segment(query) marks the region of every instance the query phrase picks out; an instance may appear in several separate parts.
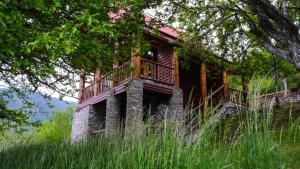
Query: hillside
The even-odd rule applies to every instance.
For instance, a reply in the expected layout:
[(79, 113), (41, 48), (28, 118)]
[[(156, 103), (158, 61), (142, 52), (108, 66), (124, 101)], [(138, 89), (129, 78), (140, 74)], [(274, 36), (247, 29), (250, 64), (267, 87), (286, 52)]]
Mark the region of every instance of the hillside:
[[(50, 99), (46, 98), (45, 97), (38, 93), (34, 93), (32, 94), (28, 94), (27, 96), (28, 100), (33, 106), (29, 109), (25, 109), (25, 111), (30, 113), (32, 122), (33, 121), (39, 121), (41, 122), (46, 121), (51, 119), (53, 110), (65, 110), (70, 106), (75, 106), (75, 103), (73, 102), (61, 100), (57, 98), (53, 97), (49, 98)], [(13, 95), (12, 99), (10, 99), (8, 104), (8, 108), (13, 109), (19, 109), (24, 108), (25, 104), (16, 94), (16, 93), (11, 94)], [(4, 88), (0, 88), (0, 93), (6, 90), (8, 90)]]

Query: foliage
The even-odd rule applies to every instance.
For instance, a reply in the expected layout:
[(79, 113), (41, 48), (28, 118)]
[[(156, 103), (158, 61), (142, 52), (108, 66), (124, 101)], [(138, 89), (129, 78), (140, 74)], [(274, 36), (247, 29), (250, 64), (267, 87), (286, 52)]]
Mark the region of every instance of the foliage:
[(203, 44), (224, 58), (232, 60), (241, 61), (252, 50), (265, 48), (272, 54), (287, 60), (300, 70), (299, 55), (300, 55), (299, 14), (300, 5), (299, 1), (289, 0), (276, 0), (272, 1), (268, 0), (184, 0), (168, 0), (163, 2), (159, 1), (158, 13), (161, 18), (170, 22), (179, 25), (184, 32), (190, 35), (189, 40), (196, 44)]
[[(268, 77), (268, 83), (266, 80), (266, 84), (264, 88), (268, 90), (270, 92), (274, 92), (278, 87), (282, 87), (281, 83), (279, 83), (280, 80), (287, 79), (291, 79), (297, 72), (293, 65), (292, 65), (287, 61), (284, 59), (276, 57), (265, 50), (252, 50), (248, 55), (248, 56), (244, 58), (235, 65), (234, 65), (238, 74), (238, 75), (242, 77), (248, 81), (251, 79), (252, 84), (253, 83), (256, 76), (263, 76)], [(287, 82), (287, 87), (290, 88), (290, 84), (293, 86), (295, 86), (293, 81), (289, 80)], [(235, 83), (233, 78), (232, 76), (231, 81), (231, 82)], [(242, 85), (241, 82), (241, 78), (240, 81), (240, 85)]]
[(276, 75), (282, 78), (286, 78), (288, 76), (296, 73), (296, 69), (288, 62), (285, 60), (281, 58), (276, 57), (265, 50), (257, 51), (259, 50), (252, 50), (248, 57), (244, 58), (240, 65), (240, 66), (239, 70), (241, 74), (249, 78), (250, 77), (255, 73), (257, 75), (263, 76), (265, 75), (273, 77), (275, 75)]
[[(271, 87), (274, 86), (274, 82), (272, 78), (265, 78), (262, 80), (257, 76), (253, 76), (249, 82), (249, 85), (252, 86), (253, 86), (259, 82), (260, 84), (261, 82), (261, 89), (262, 93), (267, 93), (274, 92), (274, 89)], [(228, 83), (230, 88), (235, 89), (241, 91), (243, 90), (242, 85), (242, 80), (241, 76), (229, 76)]]
[(39, 143), (50, 142), (57, 142), (68, 141), (71, 139), (70, 138), (72, 119), (73, 108), (69, 107), (66, 111), (54, 111), (53, 113), (53, 117), (51, 121), (47, 121), (45, 122), (41, 125), (36, 128), (36, 131), (33, 132), (31, 137), (31, 141)]
[(31, 144), (38, 143), (50, 143), (57, 142), (55, 143), (64, 142), (68, 142), (70, 139), (72, 113), (74, 108), (70, 107), (65, 111), (61, 111), (57, 110), (52, 113), (52, 121), (47, 121), (39, 125), (35, 126), (25, 124), (22, 126), (23, 130), (18, 130), (19, 127), (13, 127), (1, 133), (0, 138), (0, 149), (5, 149), (16, 146), (21, 145)]
[(291, 75), (287, 77), (287, 83), (288, 83), (290, 88), (299, 88), (300, 84), (300, 73), (296, 73), (296, 74)]
[(6, 130), (12, 128), (17, 129), (19, 130), (21, 126), (29, 124), (27, 122), (28, 118), (29, 119), (28, 115), (23, 113), (21, 109), (19, 110), (8, 109), (6, 106), (8, 104), (9, 100), (11, 100), (13, 96), (11, 91), (9, 90), (3, 90), (1, 91), (0, 92), (0, 134), (4, 132)]
[[(186, 144), (184, 139), (179, 139), (174, 135), (173, 131), (167, 129), (164, 134), (152, 133), (143, 134), (140, 139), (133, 140), (120, 138), (108, 139), (102, 137), (73, 145), (66, 143), (49, 142), (42, 144), (31, 144), (12, 147), (0, 152), (0, 160), (8, 162), (0, 164), (0, 168), (103, 168), (167, 168), (181, 168), (179, 169), (192, 168), (253, 168), (257, 169), (262, 168), (297, 168), (299, 163), (296, 161), (297, 155), (295, 151), (283, 151), (288, 144), (299, 145), (299, 142), (277, 142), (273, 130), (267, 132), (256, 130), (253, 120), (252, 123), (247, 125), (247, 131), (243, 129), (241, 133), (235, 136), (237, 139), (231, 142), (228, 139), (227, 135), (220, 135), (211, 128), (208, 128), (202, 138), (193, 144)], [(241, 123), (241, 129), (242, 125), (247, 123)]]
[[(39, 92), (43, 94), (47, 97), (54, 92), (59, 92), (62, 98), (65, 96), (74, 96), (76, 86), (77, 76), (82, 69), (86, 70), (87, 74), (93, 72), (98, 68), (104, 72), (109, 70), (114, 62), (118, 60), (125, 60), (136, 46), (142, 41), (142, 27), (144, 24), (144, 18), (142, 12), (151, 2), (146, 3), (142, 0), (138, 1), (134, 0), (121, 1), (109, 0), (102, 1), (64, 0), (45, 1), (43, 0), (5, 0), (0, 2), (0, 82), (21, 94), (28, 91)], [(16, 112), (7, 109), (5, 102), (0, 96), (0, 104), (1, 120), (18, 122)]]
[(182, 47), (178, 48), (179, 56), (180, 56), (182, 61), (184, 61), (180, 64), (184, 67), (182, 68), (189, 68), (191, 62), (189, 61), (193, 58), (196, 58), (202, 61), (220, 68), (224, 68), (228, 69), (230, 65), (225, 65), (229, 62), (226, 62), (226, 61), (207, 49), (206, 50), (204, 46), (197, 44), (195, 44), (191, 41), (185, 41), (185, 42)]
[(0, 149), (7, 149), (16, 146), (20, 145), (24, 145), (28, 144), (30, 139), (31, 133), (30, 131), (23, 132), (7, 131), (5, 132), (3, 132), (0, 136)]

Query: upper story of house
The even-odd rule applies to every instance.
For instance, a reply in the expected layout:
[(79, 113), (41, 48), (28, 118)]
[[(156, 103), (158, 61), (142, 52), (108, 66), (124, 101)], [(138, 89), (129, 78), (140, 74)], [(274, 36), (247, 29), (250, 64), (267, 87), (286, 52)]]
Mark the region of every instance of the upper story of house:
[[(147, 24), (144, 26), (144, 33), (143, 35), (145, 40), (149, 45), (148, 51), (147, 51), (141, 56), (132, 55), (128, 61), (124, 63), (116, 63), (113, 67), (113, 71), (104, 74), (99, 71), (95, 71), (93, 82), (87, 83), (84, 76), (81, 77), (79, 88), (79, 107), (82, 107), (88, 104), (93, 104), (105, 100), (107, 96), (105, 92), (113, 88), (116, 94), (124, 92), (125, 90), (124, 84), (132, 79), (141, 79), (145, 80), (144, 87), (155, 92), (159, 92), (171, 95), (173, 86), (179, 87), (179, 66), (177, 53), (175, 48), (179, 46), (180, 43), (178, 39), (179, 33), (174, 28), (166, 26), (158, 28), (158, 34), (156, 29)], [(150, 22), (150, 17), (146, 16), (145, 20)]]
[(228, 87), (226, 71), (215, 66), (217, 65), (207, 63), (198, 59), (193, 60), (190, 64), (190, 70), (183, 69), (175, 48), (182, 46), (182, 41), (179, 40), (179, 33), (174, 28), (167, 26), (159, 27), (158, 31), (149, 24), (151, 18), (147, 16), (145, 17), (146, 22), (143, 35), (145, 40), (150, 46), (146, 52), (142, 55), (133, 54), (127, 62), (123, 63), (117, 63), (112, 67), (114, 67), (113, 71), (104, 74), (99, 71), (95, 71), (94, 78), (91, 83), (87, 83), (82, 75), (80, 82), (78, 109), (79, 108), (98, 103), (107, 99), (109, 91), (113, 90), (116, 95), (126, 92), (126, 84), (133, 79), (139, 79), (143, 80), (143, 89), (155, 93), (159, 93), (168, 95), (172, 94), (174, 88), (179, 88), (183, 90), (183, 100), (186, 105), (192, 95), (196, 106), (197, 105), (202, 105), (209, 96), (210, 93), (215, 95), (219, 92), (224, 97), (228, 97)]

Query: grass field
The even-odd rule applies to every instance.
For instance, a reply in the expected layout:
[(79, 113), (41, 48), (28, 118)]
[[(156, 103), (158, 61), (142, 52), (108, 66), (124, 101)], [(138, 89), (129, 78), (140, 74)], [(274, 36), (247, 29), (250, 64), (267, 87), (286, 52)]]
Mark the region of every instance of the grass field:
[(194, 143), (187, 143), (185, 138), (175, 130), (171, 125), (167, 123), (158, 131), (149, 130), (146, 125), (142, 134), (138, 137), (132, 136), (125, 139), (120, 137), (110, 138), (100, 137), (96, 139), (92, 139), (73, 145), (69, 141), (61, 142), (45, 141), (41, 143), (31, 142), (22, 142), (18, 144), (9, 146), (1, 145), (0, 156), (0, 169), (102, 169), (106, 168), (117, 169), (193, 169), (197, 168), (206, 169), (285, 169), (300, 169), (300, 104), (288, 105), (283, 105), (278, 109), (274, 110), (271, 108), (262, 112), (256, 106), (257, 101), (251, 101), (249, 110), (227, 119), (221, 123), (217, 115), (212, 115), (203, 121), (198, 121), (201, 123), (200, 136)]
[[(79, 144), (73, 145), (67, 142), (53, 143), (44, 143), (36, 144), (32, 143), (17, 145), (6, 149), (0, 152), (0, 169), (35, 169), (42, 168), (65, 169), (97, 168), (101, 169), (105, 168), (136, 169), (134, 168), (157, 169), (161, 168), (172, 169), (192, 169), (196, 168), (207, 169), (223, 169), (228, 168), (232, 169), (236, 168), (255, 169), (290, 168), (296, 169), (300, 168), (300, 146), (299, 121), (295, 120), (291, 121), (287, 121), (283, 127), (265, 127), (269, 124), (267, 119), (261, 120), (255, 119), (258, 117), (255, 112), (246, 112), (252, 115), (246, 120), (241, 121), (236, 131), (234, 139), (228, 139), (233, 132), (227, 129), (229, 125), (222, 125), (222, 132), (219, 131), (221, 127), (217, 124), (206, 127), (201, 136), (194, 144), (188, 144), (172, 130), (168, 127), (162, 132), (147, 132), (146, 128), (143, 135), (137, 138), (120, 139), (122, 138), (107, 139), (102, 137), (92, 140), (88, 140)], [(228, 132), (223, 131), (228, 130)]]

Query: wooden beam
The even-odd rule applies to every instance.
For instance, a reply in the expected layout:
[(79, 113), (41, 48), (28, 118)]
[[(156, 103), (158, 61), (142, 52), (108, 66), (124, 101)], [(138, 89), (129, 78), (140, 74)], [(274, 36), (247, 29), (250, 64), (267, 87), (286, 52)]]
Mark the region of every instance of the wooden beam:
[(81, 71), (80, 78), (79, 88), (78, 99), (78, 103), (79, 105), (82, 101), (83, 94), (83, 90), (85, 87), (85, 72), (83, 71)]
[(225, 72), (224, 70), (222, 75), (223, 77), (224, 92), (224, 99), (225, 101), (229, 101), (229, 93), (228, 78), (226, 70)]
[(200, 82), (201, 86), (201, 100), (203, 104), (203, 111), (206, 112), (207, 110), (208, 105), (207, 94), (207, 88), (206, 79), (207, 81), (206, 72), (206, 65), (203, 61), (201, 64), (200, 76), (202, 77), (200, 77), (201, 83)]
[(249, 83), (247, 79), (243, 76), (242, 75), (242, 80), (243, 94), (243, 98), (244, 104), (248, 105), (247, 104), (247, 99), (249, 90), (248, 83)]
[(95, 73), (94, 80), (94, 85), (95, 83), (94, 88), (94, 96), (96, 96), (99, 92), (101, 90), (100, 87), (101, 86), (100, 82), (97, 81), (101, 78), (101, 73), (100, 69), (97, 69)]
[(132, 59), (133, 74), (133, 78), (138, 79), (140, 78), (141, 74), (141, 56), (139, 56), (140, 49), (138, 49), (140, 48), (136, 49), (134, 54), (132, 56), (131, 61)]
[(174, 87), (178, 89), (180, 85), (179, 69), (179, 61), (177, 53), (174, 47), (173, 49), (173, 63), (174, 73), (173, 77)]
[(113, 66), (114, 73), (113, 82), (113, 86), (117, 86), (119, 82), (119, 75), (118, 68), (120, 67), (119, 63), (115, 63)]

